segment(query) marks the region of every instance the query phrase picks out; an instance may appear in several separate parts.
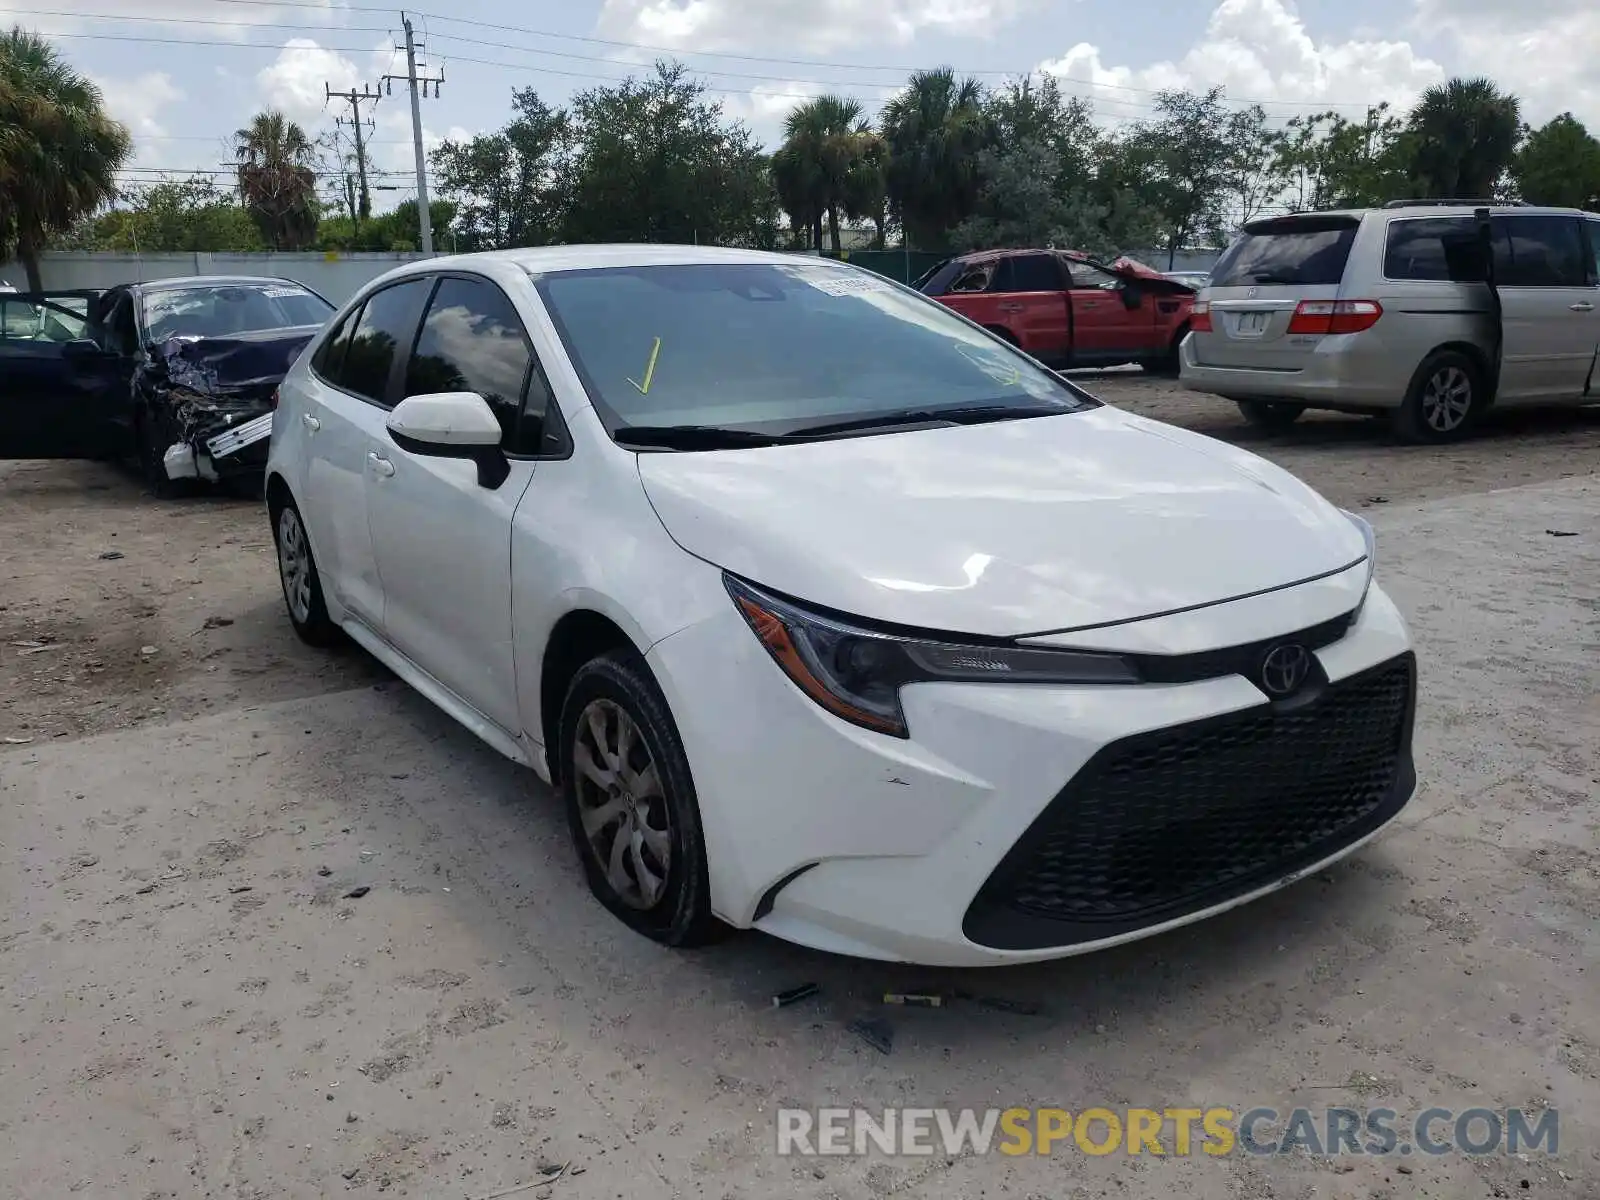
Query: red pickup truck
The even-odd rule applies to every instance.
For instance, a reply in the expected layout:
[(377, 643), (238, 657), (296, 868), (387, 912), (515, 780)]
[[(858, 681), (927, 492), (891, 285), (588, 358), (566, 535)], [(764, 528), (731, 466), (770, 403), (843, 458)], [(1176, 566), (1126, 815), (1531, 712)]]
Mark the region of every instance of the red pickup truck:
[(949, 259), (920, 278), (917, 289), (998, 334), (1051, 367), (1106, 366), (1134, 363), (1165, 372), (1176, 372), (1179, 344), (1188, 331), (1196, 290), (1127, 257), (1106, 264), (1079, 252), (1054, 250), (989, 250)]

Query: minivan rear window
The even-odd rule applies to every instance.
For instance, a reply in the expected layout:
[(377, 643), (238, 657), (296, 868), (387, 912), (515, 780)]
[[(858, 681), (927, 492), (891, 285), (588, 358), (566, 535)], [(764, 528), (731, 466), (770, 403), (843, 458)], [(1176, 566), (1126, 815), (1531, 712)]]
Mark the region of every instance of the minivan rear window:
[(1340, 284), (1359, 223), (1352, 217), (1315, 217), (1266, 221), (1249, 224), (1217, 263), (1210, 281), (1211, 288), (1265, 285), (1335, 285)]

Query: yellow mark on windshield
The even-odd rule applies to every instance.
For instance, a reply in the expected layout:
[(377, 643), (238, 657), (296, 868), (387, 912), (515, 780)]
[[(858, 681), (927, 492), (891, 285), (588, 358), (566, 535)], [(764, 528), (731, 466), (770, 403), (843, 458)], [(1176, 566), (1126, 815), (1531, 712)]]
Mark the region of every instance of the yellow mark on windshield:
[(662, 344), (662, 339), (656, 336), (647, 364), (642, 385), (630, 377), (627, 381), (631, 384), (642, 394), (648, 394), (652, 381)]

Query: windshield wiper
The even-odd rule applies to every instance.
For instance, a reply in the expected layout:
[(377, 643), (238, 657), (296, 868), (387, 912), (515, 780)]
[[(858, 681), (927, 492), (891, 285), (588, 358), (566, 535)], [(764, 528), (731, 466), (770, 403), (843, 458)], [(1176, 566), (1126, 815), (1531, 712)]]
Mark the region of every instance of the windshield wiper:
[(680, 450), (723, 449), (764, 446), (808, 439), (795, 438), (788, 435), (733, 428), (697, 425), (679, 426), (619, 426), (611, 435), (619, 445)]
[(815, 437), (860, 430), (940, 423), (961, 424), (976, 424), (1011, 419), (1071, 413), (1078, 409), (1048, 405), (1002, 405), (957, 406), (937, 409), (921, 409), (863, 417), (803, 427), (792, 431), (795, 436)]

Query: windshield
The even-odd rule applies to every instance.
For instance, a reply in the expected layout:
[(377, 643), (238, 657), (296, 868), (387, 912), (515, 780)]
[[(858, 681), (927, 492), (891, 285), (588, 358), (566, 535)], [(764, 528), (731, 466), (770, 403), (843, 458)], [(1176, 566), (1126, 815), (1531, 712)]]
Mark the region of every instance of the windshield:
[(982, 409), (1004, 415), (1038, 415), (1076, 411), (1097, 402), (944, 308), (864, 271), (804, 264), (749, 263), (610, 268), (553, 273), (540, 278), (537, 287), (601, 417), (614, 434), (619, 427), (748, 429), (779, 434), (847, 421), (864, 427), (910, 417), (938, 421), (942, 411)]
[(1354, 218), (1294, 218), (1251, 224), (1227, 250), (1212, 271), (1209, 282), (1212, 288), (1259, 285), (1338, 285), (1342, 278), (1359, 223)]
[(335, 309), (325, 301), (300, 285), (285, 281), (266, 283), (211, 285), (145, 291), (142, 300), (143, 321), (148, 341), (161, 342), (173, 337), (210, 338), (324, 323)]

